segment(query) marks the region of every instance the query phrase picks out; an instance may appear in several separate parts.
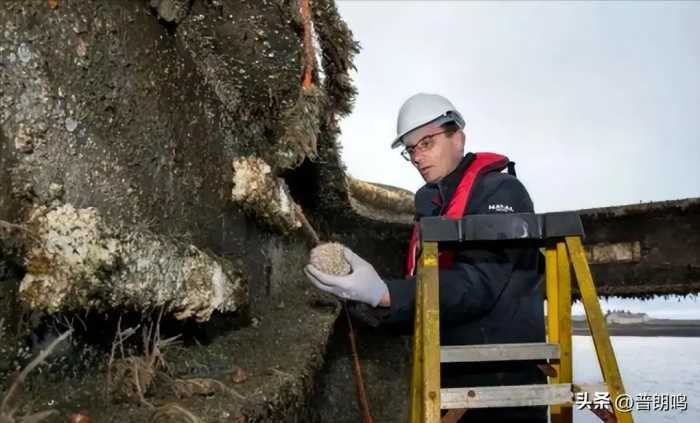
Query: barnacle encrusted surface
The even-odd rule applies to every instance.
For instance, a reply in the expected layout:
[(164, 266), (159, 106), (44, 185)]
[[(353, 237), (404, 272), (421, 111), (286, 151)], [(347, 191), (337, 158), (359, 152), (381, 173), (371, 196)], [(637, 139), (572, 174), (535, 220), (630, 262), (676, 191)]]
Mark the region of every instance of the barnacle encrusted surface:
[(324, 99), (322, 91), (316, 86), (300, 89), (299, 97), (292, 107), (282, 114), (283, 132), (277, 143), (278, 148), (270, 151), (270, 159), (279, 169), (292, 169), (300, 165), (305, 158), (316, 159), (318, 155), (318, 135), (322, 113), (324, 109)]
[(350, 273), (352, 269), (345, 257), (344, 252), (344, 246), (339, 243), (332, 242), (318, 245), (310, 252), (310, 263), (315, 267), (325, 273), (336, 275), (346, 275)]
[(240, 272), (224, 259), (213, 257), (194, 246), (175, 241), (164, 236), (143, 232), (125, 232), (109, 226), (102, 220), (96, 208), (77, 209), (68, 204), (52, 209), (41, 207), (35, 210), (29, 224), (33, 237), (27, 258), (27, 271), (20, 285), (20, 298), (32, 308), (51, 312), (88, 309), (100, 311), (115, 308), (146, 310), (162, 307), (179, 319), (193, 318), (199, 321), (207, 321), (214, 311), (226, 312), (233, 311), (248, 302), (247, 283)]
[(301, 227), (301, 223), (297, 218), (295, 205), (283, 180), (273, 174), (271, 166), (263, 160), (254, 156), (236, 158), (233, 162), (233, 187), (231, 195), (233, 201), (238, 204), (249, 213), (275, 228), (284, 233)]

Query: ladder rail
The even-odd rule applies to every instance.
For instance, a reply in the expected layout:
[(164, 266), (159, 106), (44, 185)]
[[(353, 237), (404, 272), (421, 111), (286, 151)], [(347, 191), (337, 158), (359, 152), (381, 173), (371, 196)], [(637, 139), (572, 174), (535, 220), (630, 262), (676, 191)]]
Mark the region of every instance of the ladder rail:
[[(559, 383), (573, 383), (573, 377), (572, 336), (571, 313), (571, 265), (568, 256), (566, 246), (563, 242), (558, 242), (556, 246), (557, 254), (558, 313), (557, 312), (560, 353), (560, 357), (558, 373), (559, 375)], [(573, 408), (569, 405), (561, 405), (559, 410), (561, 416), (557, 418), (562, 422), (572, 422), (573, 418)]]
[[(580, 237), (566, 237), (565, 241), (570, 253), (585, 312), (601, 370), (605, 382), (609, 388), (612, 405), (616, 404), (617, 398), (626, 393), (610, 338), (606, 322), (602, 312), (595, 287)], [(633, 422), (631, 413), (621, 411), (613, 407), (618, 423), (629, 423)]]
[[(621, 423), (633, 422), (632, 413), (619, 411), (614, 407), (615, 399), (625, 392), (621, 377), (581, 240), (583, 234), (579, 218), (572, 219), (569, 213), (543, 215), (537, 222), (525, 214), (508, 218), (512, 221), (531, 224), (526, 235), (531, 239), (545, 240), (547, 315), (547, 343), (455, 346), (440, 347), (438, 242), (446, 240), (477, 241), (483, 236), (502, 238), (496, 224), (501, 217), (489, 217), (489, 227), (483, 230), (471, 216), (453, 224), (446, 219), (427, 218), (421, 219), (421, 225), (428, 223), (430, 236), (422, 239), (422, 255), (417, 265), (414, 344), (412, 371), (410, 423), (440, 423), (441, 409), (451, 410), (445, 418), (455, 422), (463, 413), (460, 409), (469, 408), (550, 405), (550, 421), (554, 423), (571, 423), (573, 419), (572, 407), (574, 395), (582, 386), (573, 384), (572, 349), (571, 294), (573, 279), (578, 284), (602, 373), (604, 377), (604, 385), (595, 385), (596, 389), (604, 388), (610, 394), (617, 421)], [(459, 362), (505, 361), (508, 360), (547, 360), (554, 369), (546, 384), (440, 389), (440, 362)], [(462, 222), (475, 223), (470, 231), (465, 230)], [(459, 235), (451, 235), (455, 227)]]
[(415, 329), (417, 335), (414, 339), (414, 356), (412, 385), (411, 390), (412, 400), (410, 422), (439, 423), (441, 406), (440, 389), (440, 343), (439, 320), (439, 301), (438, 242), (424, 242), (418, 268), (418, 275), (416, 279), (416, 322), (421, 325)]
[(423, 268), (419, 262), (416, 271), (416, 296), (415, 305), (413, 349), (412, 364), (412, 376), (410, 390), (411, 404), (409, 419), (410, 423), (421, 423), (423, 416), (423, 404), (422, 400), (423, 386), (422, 360), (423, 358), (423, 335), (422, 312), (423, 304), (422, 283), (421, 285)]
[[(549, 343), (558, 344), (560, 338), (559, 333), (559, 295), (558, 297), (559, 288), (557, 274), (558, 270), (557, 259), (557, 252), (556, 247), (548, 246), (545, 250), (545, 274), (547, 309), (547, 340)], [(551, 405), (549, 409), (550, 421), (553, 423), (563, 423), (563, 418), (560, 405)], [(558, 361), (550, 363), (554, 370), (554, 376), (548, 377), (548, 384), (559, 384), (560, 365)]]

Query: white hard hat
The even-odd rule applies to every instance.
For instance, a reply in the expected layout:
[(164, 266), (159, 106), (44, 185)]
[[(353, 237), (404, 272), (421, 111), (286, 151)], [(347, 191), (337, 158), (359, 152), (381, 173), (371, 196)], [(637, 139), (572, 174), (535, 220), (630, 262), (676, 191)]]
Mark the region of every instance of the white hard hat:
[(434, 94), (418, 93), (407, 99), (401, 107), (399, 111), (397, 122), (397, 136), (393, 141), (391, 145), (392, 149), (400, 146), (403, 142), (402, 137), (415, 129), (434, 121), (440, 125), (449, 122), (454, 122), (458, 124), (460, 128), (463, 128), (465, 123), (462, 117), (449, 100), (439, 95)]

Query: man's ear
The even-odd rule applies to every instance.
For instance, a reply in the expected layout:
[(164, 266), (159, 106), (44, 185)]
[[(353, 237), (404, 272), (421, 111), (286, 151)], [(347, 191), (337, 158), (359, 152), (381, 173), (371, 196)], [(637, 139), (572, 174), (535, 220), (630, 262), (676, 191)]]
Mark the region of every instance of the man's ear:
[(459, 144), (464, 150), (466, 142), (466, 137), (464, 132), (463, 130), (459, 130), (453, 135), (459, 139), (457, 140)]

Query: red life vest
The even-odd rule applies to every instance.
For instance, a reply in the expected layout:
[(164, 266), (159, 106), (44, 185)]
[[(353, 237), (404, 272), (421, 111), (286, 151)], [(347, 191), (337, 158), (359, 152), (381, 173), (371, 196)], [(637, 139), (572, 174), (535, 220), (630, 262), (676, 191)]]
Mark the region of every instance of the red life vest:
[[(501, 171), (508, 167), (509, 159), (505, 156), (493, 153), (484, 152), (486, 153), (475, 153), (476, 157), (464, 173), (447, 207), (442, 215), (454, 219), (460, 219), (464, 216), (464, 212), (467, 208), (470, 197), (471, 191), (476, 180), (486, 173), (493, 171)], [(406, 265), (406, 278), (415, 275), (418, 246), (419, 225), (417, 221), (414, 225), (410, 241)], [(454, 261), (454, 251), (439, 251), (439, 264), (440, 268), (448, 268), (452, 266)]]

